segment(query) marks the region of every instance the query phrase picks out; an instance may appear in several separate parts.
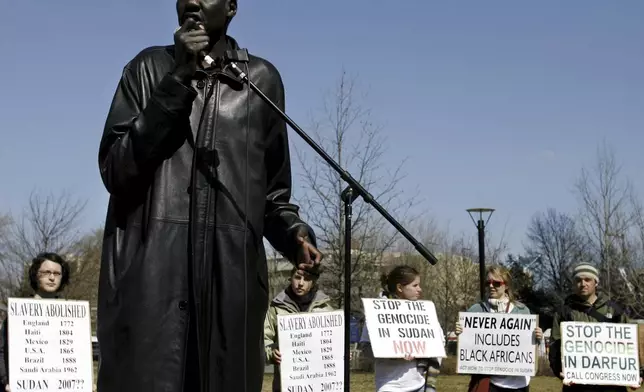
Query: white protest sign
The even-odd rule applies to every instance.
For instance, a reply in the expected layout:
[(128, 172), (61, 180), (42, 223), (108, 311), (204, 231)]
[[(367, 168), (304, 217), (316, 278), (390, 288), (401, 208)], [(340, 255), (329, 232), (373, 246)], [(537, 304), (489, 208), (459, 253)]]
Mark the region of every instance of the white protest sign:
[(52, 299), (8, 298), (8, 321), (9, 378), (11, 391), (60, 391), (71, 390), (81, 392), (93, 392), (93, 361), (91, 341), (91, 325), (88, 301), (71, 301)]
[(362, 299), (365, 313), (365, 317), (374, 358), (402, 358), (407, 354), (419, 358), (446, 357), (441, 328), (437, 318), (434, 304), (430, 301), (415, 301), (388, 299), (366, 299)]
[(506, 314), (508, 313), (481, 313), (459, 312), (459, 321), (463, 329), (462, 333), (458, 338), (458, 349), (457, 372), (463, 374), (476, 374), (522, 376), (535, 376), (537, 368), (537, 346), (534, 340), (534, 331), (538, 325), (538, 315)]
[(277, 316), (279, 349), (281, 354), (281, 390), (291, 392), (321, 392), (344, 391), (344, 315), (343, 311), (302, 313)]
[(570, 381), (576, 384), (599, 385), (632, 386), (639, 385), (640, 376), (639, 371), (638, 332), (636, 324), (595, 323), (576, 322), (561, 322), (561, 346), (564, 381)]

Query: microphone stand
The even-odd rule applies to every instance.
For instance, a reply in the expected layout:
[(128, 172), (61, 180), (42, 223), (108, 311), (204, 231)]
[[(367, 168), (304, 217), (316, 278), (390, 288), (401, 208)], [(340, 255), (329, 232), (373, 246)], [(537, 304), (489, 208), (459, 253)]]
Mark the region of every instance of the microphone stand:
[(320, 156), (329, 164), (348, 185), (340, 195), (344, 205), (345, 228), (344, 273), (344, 319), (345, 327), (344, 362), (344, 391), (350, 392), (350, 340), (351, 332), (350, 328), (351, 314), (351, 269), (352, 203), (359, 197), (378, 211), (397, 231), (403, 235), (430, 264), (435, 265), (438, 260), (429, 250), (416, 239), (394, 218), (386, 211), (364, 187), (336, 162), (303, 130), (250, 80), (246, 74), (235, 62), (249, 63), (249, 57), (246, 49), (226, 51), (224, 61), (228, 63), (233, 73), (263, 100)]

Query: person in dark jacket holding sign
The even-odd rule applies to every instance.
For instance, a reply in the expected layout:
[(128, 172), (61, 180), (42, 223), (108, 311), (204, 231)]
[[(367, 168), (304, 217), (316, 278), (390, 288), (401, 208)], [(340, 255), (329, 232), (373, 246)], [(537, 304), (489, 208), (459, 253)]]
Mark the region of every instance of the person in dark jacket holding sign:
[[(510, 313), (516, 314), (531, 314), (529, 309), (523, 304), (516, 299), (512, 288), (512, 278), (509, 270), (505, 267), (492, 265), (487, 268), (488, 300), (475, 304), (466, 311), (471, 312)], [(470, 392), (497, 392), (514, 391), (529, 392), (530, 377), (524, 376), (472, 375), (468, 390)], [(537, 326), (534, 331), (535, 342), (542, 341), (543, 335), (542, 330)], [(461, 335), (463, 328), (458, 321), (454, 330), (457, 335)]]
[[(565, 376), (562, 369), (561, 336), (561, 330), (560, 323), (565, 321), (590, 322), (628, 323), (629, 319), (620, 306), (612, 302), (605, 296), (597, 291), (599, 283), (599, 275), (596, 268), (588, 264), (580, 264), (574, 270), (574, 294), (567, 297), (561, 310), (554, 315), (551, 333), (551, 340), (549, 358), (550, 365), (553, 373), (563, 380)], [(565, 383), (562, 388), (562, 392), (626, 392), (628, 388), (623, 386), (587, 385)], [(630, 387), (638, 390), (639, 385)]]

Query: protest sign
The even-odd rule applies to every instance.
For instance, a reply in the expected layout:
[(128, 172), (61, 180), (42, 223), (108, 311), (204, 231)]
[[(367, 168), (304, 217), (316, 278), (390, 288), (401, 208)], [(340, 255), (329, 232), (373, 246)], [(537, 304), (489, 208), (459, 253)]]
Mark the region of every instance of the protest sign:
[(12, 391), (60, 391), (71, 390), (81, 392), (93, 392), (93, 361), (91, 341), (91, 325), (88, 301), (71, 301), (52, 299), (8, 298), (8, 338), (10, 387)]
[(576, 384), (630, 386), (638, 385), (640, 377), (639, 368), (638, 331), (636, 324), (597, 323), (574, 322), (561, 322), (561, 329), (562, 361), (564, 377), (564, 381), (569, 381)]
[(644, 364), (644, 346), (643, 348), (644, 342), (644, 324), (640, 323), (637, 324), (638, 330), (638, 342), (639, 358), (639, 362), (640, 364)]
[(463, 329), (462, 333), (458, 338), (458, 349), (457, 372), (463, 374), (509, 375), (514, 376), (535, 376), (537, 367), (537, 347), (534, 340), (534, 332), (538, 324), (538, 316), (507, 313), (481, 313), (459, 312), (459, 321)]
[(327, 392), (344, 390), (344, 316), (343, 311), (303, 313), (284, 315), (278, 315), (278, 334), (279, 348), (281, 355), (281, 387), (283, 391), (296, 392)]
[(362, 299), (365, 313), (365, 317), (374, 358), (403, 358), (407, 354), (417, 358), (446, 357), (443, 341), (442, 330), (437, 318), (434, 304), (430, 301), (416, 301), (385, 299)]

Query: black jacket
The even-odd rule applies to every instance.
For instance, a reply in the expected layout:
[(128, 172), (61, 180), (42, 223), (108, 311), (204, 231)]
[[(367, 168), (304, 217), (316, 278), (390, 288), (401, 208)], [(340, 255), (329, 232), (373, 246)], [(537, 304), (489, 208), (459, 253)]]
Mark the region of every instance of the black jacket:
[[(565, 321), (588, 322), (596, 322), (629, 323), (628, 318), (617, 304), (609, 301), (605, 295), (598, 293), (596, 301), (591, 305), (575, 295), (570, 295), (565, 299), (563, 307), (555, 314), (551, 331), (551, 340), (549, 355), (549, 362), (552, 370), (555, 376), (559, 377), (562, 370), (561, 341), (561, 328), (560, 323)], [(602, 386), (580, 385), (573, 385), (571, 386), (562, 386), (562, 392), (592, 392), (596, 391), (609, 392), (626, 392), (628, 388), (621, 386)]]
[[(107, 118), (99, 152), (100, 173), (110, 196), (105, 229), (99, 290), (98, 319), (98, 338), (101, 349), (101, 363), (98, 378), (98, 392), (215, 391), (260, 391), (263, 377), (263, 323), (268, 304), (266, 255), (261, 237), (266, 237), (275, 248), (293, 260), (298, 232), (306, 232), (315, 241), (312, 231), (298, 216), (298, 207), (291, 203), (291, 173), (286, 125), (262, 99), (244, 85), (227, 69), (207, 74), (200, 70), (189, 87), (168, 76), (174, 67), (173, 46), (146, 48), (125, 66)], [(266, 60), (251, 55), (249, 64), (239, 64), (257, 86), (280, 107), (284, 109), (284, 89), (278, 70)], [(229, 48), (239, 48), (234, 40), (228, 38)]]
[(0, 324), (0, 387), (3, 387), (0, 391), (4, 391), (5, 386), (9, 383), (8, 376), (9, 369), (8, 368), (8, 339), (7, 318)]

